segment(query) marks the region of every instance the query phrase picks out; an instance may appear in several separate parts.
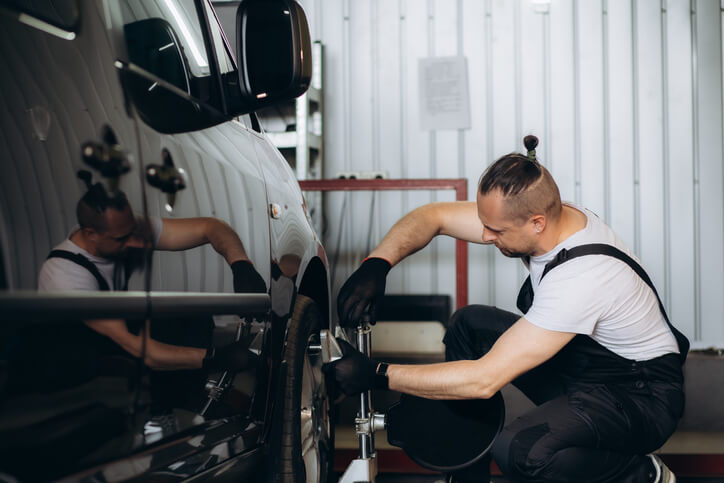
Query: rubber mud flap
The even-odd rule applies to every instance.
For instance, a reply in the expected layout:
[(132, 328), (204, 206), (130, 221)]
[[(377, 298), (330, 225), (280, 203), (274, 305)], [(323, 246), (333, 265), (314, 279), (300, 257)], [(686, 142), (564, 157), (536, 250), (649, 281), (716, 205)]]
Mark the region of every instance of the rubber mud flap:
[(434, 400), (403, 394), (398, 402), (389, 408), (386, 414), (387, 420), (387, 435), (389, 443), (404, 450), (412, 460), (424, 467), (435, 471), (448, 472), (461, 469), (471, 465), (487, 454), (503, 426), (505, 418), (505, 409), (502, 395), (498, 392), (491, 399), (460, 400)]

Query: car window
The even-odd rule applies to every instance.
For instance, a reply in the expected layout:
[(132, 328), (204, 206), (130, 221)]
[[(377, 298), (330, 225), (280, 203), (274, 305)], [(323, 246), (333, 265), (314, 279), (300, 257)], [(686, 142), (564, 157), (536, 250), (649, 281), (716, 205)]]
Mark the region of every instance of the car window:
[(213, 8), (210, 3), (204, 0), (204, 5), (206, 9), (211, 33), (211, 37), (213, 42), (219, 68), (221, 74), (225, 74), (235, 71), (235, 66), (231, 56), (227, 48), (227, 44), (225, 35), (218, 21), (218, 19)]
[[(127, 51), (127, 60), (142, 71), (128, 83), (131, 95), (144, 120), (156, 130), (167, 133), (192, 131), (218, 123), (230, 105), (232, 110), (238, 107), (242, 102), (237, 69), (227, 44), (225, 36), (211, 4), (205, 0), (121, 0), (121, 8), (124, 34)], [(193, 102), (181, 93), (153, 78), (159, 78), (193, 98)], [(143, 70), (154, 77), (143, 76)], [(214, 65), (219, 66), (216, 78)], [(175, 112), (170, 119), (167, 112)], [(208, 33), (205, 26), (208, 20)]]
[[(184, 59), (191, 75), (196, 78), (210, 76), (210, 67), (204, 44), (203, 36), (194, 0), (126, 0), (121, 3), (124, 24), (128, 26), (150, 19), (162, 19), (168, 22), (181, 46)], [(165, 45), (159, 48), (157, 54), (162, 57)], [(153, 72), (158, 76), (164, 78), (163, 72)]]

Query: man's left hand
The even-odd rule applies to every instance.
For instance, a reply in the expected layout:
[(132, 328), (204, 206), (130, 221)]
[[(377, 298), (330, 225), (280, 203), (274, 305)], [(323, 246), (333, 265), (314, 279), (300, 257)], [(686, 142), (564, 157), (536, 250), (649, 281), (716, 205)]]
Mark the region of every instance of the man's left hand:
[(237, 293), (267, 293), (267, 288), (263, 278), (261, 276), (256, 270), (253, 264), (248, 260), (236, 260), (230, 267), (232, 271), (234, 291)]

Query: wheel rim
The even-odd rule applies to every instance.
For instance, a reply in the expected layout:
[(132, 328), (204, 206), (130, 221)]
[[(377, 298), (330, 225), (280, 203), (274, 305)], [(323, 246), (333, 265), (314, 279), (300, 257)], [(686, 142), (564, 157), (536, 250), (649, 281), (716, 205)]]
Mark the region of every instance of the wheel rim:
[(301, 406), (300, 414), (301, 426), (301, 442), (302, 456), (305, 466), (306, 479), (307, 483), (320, 482), (324, 476), (326, 461), (326, 452), (330, 438), (330, 424), (328, 410), (328, 401), (322, 367), (323, 362), (319, 348), (319, 334), (313, 334), (308, 341), (305, 352), (302, 377)]

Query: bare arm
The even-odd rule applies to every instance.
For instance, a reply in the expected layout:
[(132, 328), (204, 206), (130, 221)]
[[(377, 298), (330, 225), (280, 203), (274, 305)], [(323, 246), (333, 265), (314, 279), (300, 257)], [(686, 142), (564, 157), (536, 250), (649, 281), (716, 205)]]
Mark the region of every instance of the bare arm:
[(209, 243), (218, 253), (224, 257), (229, 265), (238, 260), (248, 260), (244, 247), (237, 233), (226, 223), (218, 219), (209, 217), (191, 218), (180, 219), (164, 218), (162, 232), (156, 248), (160, 250), (178, 251), (192, 248)]
[(437, 235), (446, 235), (469, 242), (482, 243), (482, 235), (483, 227), (478, 217), (476, 202), (446, 202), (432, 203), (418, 208), (407, 214), (394, 225), (375, 249), (371, 252), (369, 256), (383, 258), (390, 262), (393, 266), (406, 257), (423, 248)]
[(490, 398), (506, 384), (549, 359), (567, 344), (576, 334), (552, 331), (538, 327), (521, 318), (501, 336), (489, 352), (479, 360), (466, 360), (424, 365), (390, 365), (387, 371), (390, 389), (432, 399), (459, 399)]
[[(144, 363), (152, 369), (157, 370), (197, 369), (202, 367), (204, 357), (206, 353), (206, 349), (171, 345), (156, 341), (149, 337), (146, 341), (146, 351)], [(112, 340), (133, 357), (140, 358), (143, 351), (143, 334), (136, 335), (128, 331), (125, 322), (120, 319), (100, 319), (85, 322), (90, 328)]]

